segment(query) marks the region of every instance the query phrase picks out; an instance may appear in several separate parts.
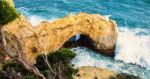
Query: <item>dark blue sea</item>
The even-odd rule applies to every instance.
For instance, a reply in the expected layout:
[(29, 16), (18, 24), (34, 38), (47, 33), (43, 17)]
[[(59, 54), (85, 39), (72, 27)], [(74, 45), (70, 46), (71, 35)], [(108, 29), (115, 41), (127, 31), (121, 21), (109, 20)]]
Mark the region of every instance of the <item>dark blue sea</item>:
[[(117, 23), (119, 32), (119, 36), (117, 40), (114, 59), (96, 53), (86, 48), (80, 47), (72, 49), (73, 52), (74, 50), (77, 54), (77, 56), (72, 60), (71, 64), (75, 64), (75, 67), (88, 66), (95, 66), (97, 67), (110, 69), (119, 72), (128, 73), (137, 76), (139, 76), (144, 79), (150, 79), (150, 0), (14, 0), (17, 10), (24, 15), (25, 15), (28, 20), (28, 21), (32, 23), (32, 25), (36, 25), (42, 21), (54, 21), (65, 16), (69, 14), (75, 14), (81, 12), (85, 12), (95, 14), (100, 14), (104, 16), (110, 16), (110, 19), (115, 20)], [(128, 64), (131, 63), (133, 64)], [(134, 64), (136, 65), (131, 65)]]

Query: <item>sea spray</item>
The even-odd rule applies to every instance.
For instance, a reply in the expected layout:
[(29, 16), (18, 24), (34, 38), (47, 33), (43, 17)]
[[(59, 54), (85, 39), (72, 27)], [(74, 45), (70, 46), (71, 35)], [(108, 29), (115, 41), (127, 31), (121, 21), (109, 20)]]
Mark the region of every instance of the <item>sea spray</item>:
[(72, 51), (73, 51), (77, 54), (75, 58), (72, 60), (71, 64), (75, 65), (73, 66), (75, 67), (90, 66), (102, 68), (107, 69), (113, 70), (120, 73), (127, 73), (133, 75), (138, 76), (144, 79), (149, 79), (150, 77), (150, 70), (146, 70), (145, 68), (141, 68), (140, 66), (135, 65), (127, 64), (123, 62), (115, 60), (114, 59), (107, 56), (104, 56), (91, 50), (87, 48), (81, 47), (76, 47), (78, 48), (73, 48)]
[(139, 66), (146, 67), (148, 69), (150, 69), (150, 37), (147, 32), (148, 32), (148, 31), (144, 29), (145, 30), (141, 29), (134, 29), (134, 30), (127, 28), (123, 27), (125, 28), (120, 28), (119, 31), (120, 29), (119, 35), (116, 46), (115, 55), (115, 59), (117, 60), (121, 60), (127, 63), (131, 63), (141, 65)]
[(39, 16), (34, 15), (28, 18), (29, 22), (32, 22), (30, 23), (34, 26), (37, 26), (39, 24), (43, 21), (45, 21), (52, 22), (56, 20), (58, 18), (53, 17), (49, 19), (44, 18)]
[(30, 9), (29, 9), (25, 7), (21, 7), (16, 9), (18, 10), (18, 11), (22, 13), (22, 14), (26, 16), (27, 20), (33, 25), (31, 26), (36, 26), (42, 22), (43, 21), (53, 22), (54, 21), (58, 19), (57, 17), (45, 17), (47, 16), (44, 17), (41, 15), (34, 14), (30, 13)]

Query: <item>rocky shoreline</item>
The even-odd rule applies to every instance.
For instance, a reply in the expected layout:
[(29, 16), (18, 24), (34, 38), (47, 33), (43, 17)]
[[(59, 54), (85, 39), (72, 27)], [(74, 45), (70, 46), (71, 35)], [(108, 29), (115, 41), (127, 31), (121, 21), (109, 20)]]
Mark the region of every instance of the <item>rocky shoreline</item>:
[(103, 69), (95, 67), (85, 66), (86, 67), (81, 67), (80, 66), (79, 71), (74, 77), (74, 79), (142, 79), (136, 76), (131, 75), (124, 73), (117, 73), (117, 72), (105, 69)]
[[(3, 23), (2, 25), (1, 32), (5, 35), (1, 35), (3, 36), (4, 47), (2, 47), (2, 49), (4, 48), (5, 52), (14, 60), (20, 63), (25, 69), (29, 71), (33, 74), (37, 76), (41, 79), (46, 79), (43, 74), (38, 71), (37, 68), (34, 67), (35, 61), (38, 55), (43, 54), (53, 54), (55, 50), (56, 51), (63, 47), (66, 48), (71, 48), (80, 46), (81, 47), (86, 47), (91, 49), (97, 52), (113, 57), (114, 55), (114, 50), (116, 41), (118, 36), (117, 27), (116, 23), (114, 21), (106, 19), (107, 18), (98, 14), (90, 14), (83, 12), (73, 15), (69, 15), (63, 18), (57, 20), (53, 22), (48, 22), (46, 21), (41, 23), (35, 27), (32, 26), (26, 19), (23, 15), (19, 14), (18, 13), (15, 9), (13, 2), (13, 0), (4, 0), (7, 4), (8, 8), (15, 12), (13, 14), (18, 16), (14, 17), (10, 22), (9, 20)], [(110, 71), (106, 69), (102, 69), (93, 67), (80, 67), (82, 68), (77, 68), (79, 69), (79, 73), (77, 73), (74, 77), (74, 79), (140, 79), (139, 77), (133, 76), (127, 74), (123, 74), (121, 77), (117, 77), (118, 73), (113, 71)], [(81, 36), (79, 40), (72, 42), (69, 41), (70, 38), (77, 34), (81, 34)], [(2, 13), (5, 14), (1, 16), (2, 21), (4, 17), (8, 15), (5, 13), (7, 10), (3, 8), (4, 13)], [(63, 53), (63, 55), (67, 57), (71, 54), (66, 54), (66, 49)], [(49, 64), (48, 59), (47, 61), (45, 57), (46, 64)], [(63, 68), (61, 66), (57, 65), (56, 61), (56, 66), (53, 67), (59, 66), (59, 68)], [(62, 72), (58, 69), (55, 69), (56, 71), (59, 70), (59, 72)], [(58, 57), (62, 57), (62, 55), (58, 55)], [(10, 15), (11, 11), (7, 13)], [(43, 63), (39, 65), (46, 65)], [(8, 19), (10, 18), (6, 18), (4, 19)], [(63, 52), (61, 50), (61, 52), (59, 54)], [(56, 59), (58, 58), (54, 58), (52, 59)], [(64, 60), (60, 60), (63, 61), (64, 63)], [(61, 73), (56, 74), (58, 75)], [(3, 5), (6, 6), (6, 4)]]

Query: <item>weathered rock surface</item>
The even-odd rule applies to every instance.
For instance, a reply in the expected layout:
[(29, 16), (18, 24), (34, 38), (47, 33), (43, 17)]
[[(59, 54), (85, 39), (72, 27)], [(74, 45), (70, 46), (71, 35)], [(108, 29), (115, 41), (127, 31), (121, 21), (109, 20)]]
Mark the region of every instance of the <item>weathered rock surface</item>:
[[(70, 15), (64, 18), (63, 18), (51, 23), (45, 22), (44, 22), (37, 26), (36, 31), (40, 36), (47, 35), (43, 32), (47, 32), (47, 33), (49, 36), (48, 40), (52, 41), (53, 43), (48, 43), (50, 47), (47, 47), (52, 49), (50, 50), (56, 50), (61, 47), (64, 43), (72, 37), (77, 34), (82, 34), (87, 36), (93, 41), (91, 41), (96, 48), (100, 50), (109, 50), (113, 49), (116, 42), (117, 36), (118, 35), (116, 29), (116, 24), (112, 21), (107, 20), (106, 18), (98, 14), (90, 14), (84, 13), (80, 13), (76, 15)], [(107, 53), (111, 53), (114, 51), (110, 51)], [(51, 39), (54, 38), (56, 39)], [(58, 45), (60, 46), (55, 46)], [(54, 40), (55, 42), (53, 42)]]
[(119, 73), (111, 70), (103, 69), (95, 67), (94, 67), (87, 66), (78, 68), (79, 70), (79, 71), (75, 76), (74, 74), (73, 79), (142, 79), (140, 77), (131, 75), (129, 74), (123, 73)]
[[(82, 34), (88, 36), (91, 40), (92, 43), (95, 47), (96, 48), (105, 54), (112, 54), (115, 46), (116, 40), (118, 35), (116, 27), (117, 27), (115, 22), (110, 20), (107, 20), (105, 17), (98, 14), (90, 14), (81, 12), (81, 13), (74, 15), (69, 15), (61, 19), (59, 19), (53, 22), (46, 22), (46, 21), (41, 23), (35, 27), (31, 27), (33, 26), (28, 22), (26, 20), (24, 16), (21, 16), (14, 21), (8, 24), (3, 26), (4, 31), (9, 34), (12, 34), (19, 38), (21, 38), (21, 36), (26, 43), (26, 44), (28, 51), (29, 52), (27, 57), (31, 60), (29, 61), (34, 61), (35, 58), (37, 54), (42, 53), (42, 52), (47, 53), (51, 51), (55, 51), (62, 47), (64, 43), (70, 39), (72, 37), (77, 34)], [(40, 47), (39, 46), (39, 41), (41, 44), (42, 48)], [(35, 38), (35, 33), (38, 37)]]
[[(99, 50), (102, 53), (107, 54), (105, 55), (113, 54), (114, 49), (116, 41), (118, 35), (117, 30), (117, 26), (115, 22), (105, 17), (98, 14), (90, 14), (82, 12), (74, 15), (69, 15), (63, 18), (57, 20), (53, 22), (49, 22), (45, 21), (34, 27), (27, 21), (23, 15), (20, 15), (20, 17), (9, 23), (5, 25), (4, 24), (2, 29), (7, 33), (7, 34), (16, 36), (18, 39), (24, 41), (26, 46), (27, 51), (25, 55), (30, 61), (30, 62), (34, 62), (36, 55), (40, 54), (42, 53), (47, 54), (48, 52), (55, 51), (62, 47), (64, 43), (70, 39), (72, 37), (78, 34), (86, 35), (91, 41), (91, 42), (95, 48)], [(13, 6), (13, 1), (11, 0), (7, 0), (10, 5)]]
[(83, 67), (79, 68), (79, 72), (74, 76), (74, 79), (110, 79), (112, 77), (116, 77), (117, 72), (116, 74), (116, 72), (105, 69), (102, 69), (94, 67), (86, 66), (87, 67)]

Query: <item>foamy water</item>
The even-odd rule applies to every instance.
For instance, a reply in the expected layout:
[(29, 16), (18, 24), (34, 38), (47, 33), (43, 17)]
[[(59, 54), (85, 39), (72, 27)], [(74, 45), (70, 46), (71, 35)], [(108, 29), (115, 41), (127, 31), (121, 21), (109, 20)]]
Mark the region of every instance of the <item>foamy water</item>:
[(30, 22), (33, 27), (38, 25), (39, 24), (43, 21), (53, 22), (54, 21), (58, 19), (58, 18), (54, 16), (49, 18), (38, 15), (31, 14), (29, 11), (30, 9), (29, 8), (21, 7), (16, 9), (22, 13), (22, 14), (26, 16), (27, 20)]
[(33, 26), (35, 26), (39, 24), (40, 22), (45, 21), (46, 21), (46, 19), (39, 16), (34, 15), (32, 16), (28, 19), (30, 21)]
[(30, 17), (29, 16), (28, 20), (33, 26), (37, 26), (39, 24), (43, 21), (53, 22), (54, 21), (58, 19), (58, 18), (53, 17), (53, 18), (48, 19), (38, 16), (34, 15)]
[[(117, 22), (119, 31), (119, 35), (116, 46), (115, 55), (115, 59), (103, 56), (92, 51), (86, 48), (77, 48), (73, 49), (77, 54), (77, 56), (73, 59), (72, 64), (75, 64), (76, 67), (87, 66), (94, 66), (102, 68), (106, 68), (114, 71), (127, 73), (138, 76), (145, 79), (149, 79), (150, 77), (150, 26), (150, 9), (149, 11), (150, 4), (148, 0), (74, 0), (29, 0), (14, 0), (18, 11), (19, 11), (24, 15), (27, 17), (27, 18), (32, 24), (34, 26), (38, 25), (41, 21), (47, 21), (52, 22), (56, 20), (57, 18), (61, 18), (71, 13), (77, 13), (81, 12), (96, 13), (103, 15), (107, 15), (104, 17), (109, 21), (109, 17)], [(79, 39), (80, 36), (77, 35), (75, 40)], [(136, 65), (134, 65), (128, 64), (126, 63), (132, 63)], [(121, 60), (121, 62), (119, 61), (117, 60)], [(123, 27), (120, 26), (125, 26)]]
[[(117, 60), (121, 60), (125, 62), (126, 63), (130, 63), (137, 64), (143, 67), (147, 67), (145, 68), (150, 69), (150, 36), (149, 34), (148, 36), (149, 32), (148, 30), (150, 29), (133, 29), (133, 30), (126, 27), (124, 28), (120, 28), (119, 36), (117, 41), (115, 53), (115, 59)], [(143, 33), (145, 34), (142, 34)]]
[(89, 49), (82, 47), (76, 47), (78, 48), (73, 48), (72, 51), (76, 53), (76, 57), (71, 61), (71, 65), (72, 63), (76, 69), (76, 67), (89, 66), (99, 67), (101, 68), (108, 69), (121, 73), (127, 73), (132, 75), (141, 77), (143, 79), (149, 79), (150, 77), (150, 70), (146, 70), (145, 68), (141, 68), (140, 66), (128, 64), (120, 61), (115, 60), (112, 58), (105, 56), (102, 55), (98, 53), (96, 53), (93, 51), (92, 51)]

